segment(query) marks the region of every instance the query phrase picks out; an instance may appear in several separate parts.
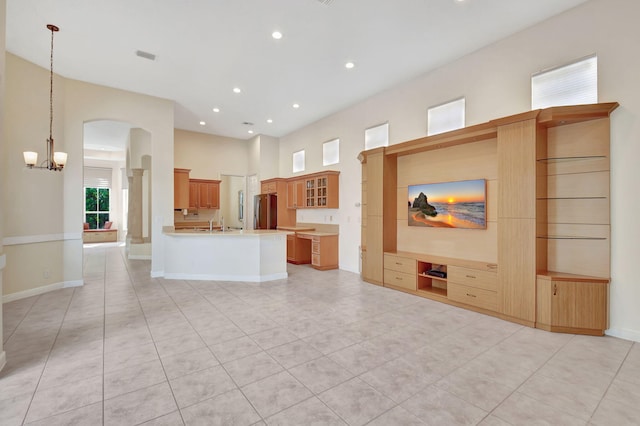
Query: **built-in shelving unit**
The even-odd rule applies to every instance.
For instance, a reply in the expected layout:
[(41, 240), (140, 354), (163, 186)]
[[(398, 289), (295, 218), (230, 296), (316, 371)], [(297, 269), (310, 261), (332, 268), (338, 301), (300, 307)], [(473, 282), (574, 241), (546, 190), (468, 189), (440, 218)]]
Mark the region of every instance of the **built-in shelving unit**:
[[(602, 334), (607, 327), (607, 287), (610, 277), (610, 248), (609, 163), (610, 115), (617, 107), (617, 103), (555, 107), (532, 111), (445, 133), (363, 152), (359, 157), (362, 164), (362, 277), (366, 281), (490, 314), (525, 325), (548, 330), (587, 334)], [(488, 183), (487, 212), (493, 216), (485, 230), (409, 229), (406, 219), (407, 184), (460, 180), (484, 177)], [(441, 250), (448, 256), (463, 252), (469, 255), (468, 259), (445, 258)], [(440, 267), (447, 277), (436, 277), (426, 272)], [(485, 258), (490, 262), (470, 260)], [(450, 240), (443, 237), (448, 231)]]

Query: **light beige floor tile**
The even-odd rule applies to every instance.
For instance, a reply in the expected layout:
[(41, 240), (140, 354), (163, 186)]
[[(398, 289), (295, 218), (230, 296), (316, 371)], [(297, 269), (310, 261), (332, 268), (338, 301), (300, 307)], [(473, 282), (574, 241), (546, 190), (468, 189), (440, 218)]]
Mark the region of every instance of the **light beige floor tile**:
[(316, 349), (326, 355), (356, 343), (348, 334), (338, 329), (333, 329), (310, 336), (303, 339), (306, 342), (312, 345)]
[(149, 426), (180, 426), (184, 425), (181, 415), (179, 411), (174, 411), (174, 412), (161, 416), (143, 423), (140, 425)]
[(206, 346), (204, 342), (194, 330), (177, 337), (164, 340), (156, 341), (155, 344), (158, 353), (161, 357), (165, 357), (202, 348)]
[(620, 379), (616, 379), (611, 385), (606, 394), (604, 399), (610, 399), (640, 410), (640, 385)]
[(481, 422), (477, 425), (481, 426), (515, 426), (508, 422), (499, 418), (491, 414), (488, 416)]
[(267, 421), (270, 426), (293, 426), (306, 425), (329, 426), (342, 426), (347, 424), (342, 420), (322, 402), (317, 397), (312, 397), (280, 412), (268, 418)]
[(120, 369), (129, 367), (159, 359), (155, 346), (152, 342), (141, 345), (132, 347), (114, 352), (105, 353), (104, 358), (104, 369), (105, 373)]
[(424, 424), (421, 420), (400, 406), (397, 406), (384, 413), (366, 425), (370, 426), (387, 426), (391, 425), (414, 426), (423, 426)]
[(205, 347), (188, 352), (168, 356), (161, 359), (167, 376), (170, 380), (179, 377), (215, 366), (219, 364), (209, 349)]
[(209, 347), (219, 362), (223, 363), (248, 356), (255, 353), (262, 352), (262, 348), (249, 337), (247, 335), (239, 338), (214, 345)]
[(245, 386), (241, 389), (244, 394), (261, 416), (265, 418), (289, 407), (311, 397), (312, 393), (302, 384), (286, 371), (283, 371)]
[(377, 352), (370, 346), (360, 343), (361, 344), (356, 344), (330, 354), (329, 358), (341, 365), (355, 375), (358, 375), (363, 373), (382, 364), (387, 361), (386, 357), (382, 354)]
[(605, 397), (600, 404), (591, 419), (591, 424), (600, 426), (623, 425), (637, 425), (640, 418), (640, 405), (638, 405), (636, 400), (636, 405), (630, 405), (626, 403), (618, 401), (614, 398)]
[(167, 380), (161, 363), (158, 359), (149, 362), (123, 368), (119, 370), (115, 370), (104, 375), (104, 398), (109, 399), (117, 396), (164, 382)]
[(238, 386), (243, 386), (274, 374), (283, 370), (282, 366), (275, 360), (265, 352), (261, 352), (223, 364), (223, 366)]
[(551, 378), (536, 374), (520, 387), (518, 391), (536, 400), (545, 405), (556, 408), (573, 416), (588, 421), (595, 410), (599, 402), (604, 395), (604, 390), (589, 387), (583, 384), (573, 384), (560, 379)]
[(102, 376), (95, 376), (93, 377), (69, 384), (36, 391), (34, 396), (26, 418), (26, 422), (31, 422), (52, 416), (103, 400), (103, 380)]
[(31, 426), (66, 426), (75, 425), (79, 426), (86, 425), (99, 425), (103, 424), (103, 415), (102, 402), (98, 402), (57, 415), (40, 420), (29, 424)]
[(466, 402), (452, 394), (434, 386), (430, 386), (400, 405), (405, 409), (421, 419), (425, 423), (429, 425), (474, 425), (480, 422), (488, 413), (481, 409), (473, 405)]
[(75, 382), (95, 376), (102, 376), (103, 372), (103, 356), (100, 355), (89, 358), (80, 360), (70, 360), (66, 363), (60, 362), (48, 362), (44, 370), (37, 389), (46, 389), (52, 387), (63, 385)]
[(314, 393), (317, 394), (346, 381), (352, 378), (354, 375), (346, 369), (327, 357), (321, 357), (290, 369), (289, 372), (298, 380)]
[(3, 394), (0, 397), (0, 423), (4, 426), (22, 425), (33, 394), (31, 393), (15, 395)]
[(291, 333), (287, 330), (281, 327), (277, 327), (271, 329), (250, 335), (250, 336), (261, 348), (265, 350), (288, 343), (298, 340), (297, 336)]
[(546, 425), (553, 426), (557, 425), (570, 426), (584, 426), (586, 422), (557, 409), (549, 406), (531, 398), (519, 392), (515, 392), (493, 411), (492, 414), (505, 421), (514, 425)]
[(176, 400), (180, 408), (186, 407), (207, 399), (229, 391), (237, 387), (222, 366), (216, 366), (205, 370), (200, 371), (171, 380), (170, 383)]
[(402, 358), (399, 358), (381, 365), (359, 376), (363, 380), (380, 392), (397, 403), (404, 401), (428, 386), (436, 380), (439, 376), (432, 374), (426, 375)]
[(291, 368), (311, 360), (321, 357), (323, 354), (308, 343), (301, 340), (297, 340), (292, 342), (269, 349), (267, 352), (283, 366), (286, 368)]
[(349, 381), (337, 386), (322, 393), (318, 397), (330, 408), (350, 425), (362, 425), (370, 421), (391, 408), (395, 405), (392, 401), (358, 378), (354, 378)]
[(450, 393), (488, 412), (492, 410), (508, 397), (515, 389), (498, 383), (485, 377), (478, 375), (476, 371), (464, 368), (455, 371), (449, 375), (443, 378), (436, 383), (437, 387)]
[(260, 417), (253, 408), (244, 396), (239, 390), (234, 390), (188, 407), (181, 410), (184, 421), (187, 426), (225, 426), (229, 425), (240, 426), (248, 426), (260, 421)]
[(129, 393), (118, 396), (104, 401), (104, 426), (112, 425), (137, 424), (156, 418), (174, 411), (177, 409), (169, 384), (165, 382)]

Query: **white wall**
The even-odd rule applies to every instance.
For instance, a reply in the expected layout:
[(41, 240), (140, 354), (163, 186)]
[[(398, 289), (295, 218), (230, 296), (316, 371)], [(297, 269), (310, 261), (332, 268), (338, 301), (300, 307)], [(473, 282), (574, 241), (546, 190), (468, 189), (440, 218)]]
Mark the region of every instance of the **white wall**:
[[(4, 97), (5, 75), (5, 55), (0, 56), (0, 137), (3, 137), (0, 141), (0, 159), (4, 158), (4, 147), (5, 143), (4, 132)], [(3, 209), (0, 207), (0, 297), (3, 293), (3, 280), (5, 257), (3, 246), (4, 226), (4, 216)], [(2, 302), (0, 299), (0, 371), (6, 363), (6, 355), (3, 348), (4, 337), (3, 334), (3, 321)], [(5, 28), (6, 16), (6, 0), (0, 0), (0, 28)], [(0, 171), (0, 200), (4, 200), (4, 183), (9, 179)], [(5, 52), (5, 31), (0, 31), (0, 52)]]
[[(340, 137), (340, 164), (329, 167), (340, 171), (340, 209), (334, 216), (340, 226), (340, 269), (358, 271), (357, 245), (360, 240), (360, 226), (349, 226), (360, 222), (360, 210), (353, 205), (360, 200), (360, 165), (356, 159), (357, 153), (364, 149), (364, 129), (386, 121), (390, 122), (390, 142), (394, 144), (426, 136), (426, 111), (428, 107), (461, 96), (466, 96), (467, 126), (530, 110), (530, 77), (532, 73), (594, 53), (598, 53), (599, 69), (599, 98), (600, 102), (617, 101), (622, 105), (612, 116), (611, 173), (612, 239), (612, 271), (609, 334), (640, 341), (640, 310), (636, 307), (640, 296), (634, 265), (640, 254), (640, 246), (637, 241), (640, 229), (636, 214), (640, 209), (640, 198), (628, 194), (636, 194), (640, 171), (636, 164), (640, 154), (640, 87), (640, 51), (637, 46), (640, 34), (637, 18), (640, 14), (640, 2), (633, 0), (593, 0), (578, 7), (406, 83), (372, 97), (365, 101), (281, 138), (280, 151), (280, 176), (291, 176), (291, 154), (300, 149), (306, 149), (306, 173), (322, 170), (322, 143), (334, 137)], [(324, 221), (331, 212), (299, 210), (297, 219), (306, 222)]]
[(243, 140), (183, 130), (175, 128), (174, 137), (174, 163), (172, 167), (179, 168), (191, 169), (190, 178), (201, 179), (219, 179), (221, 174), (238, 175), (247, 175), (249, 160), (249, 142)]

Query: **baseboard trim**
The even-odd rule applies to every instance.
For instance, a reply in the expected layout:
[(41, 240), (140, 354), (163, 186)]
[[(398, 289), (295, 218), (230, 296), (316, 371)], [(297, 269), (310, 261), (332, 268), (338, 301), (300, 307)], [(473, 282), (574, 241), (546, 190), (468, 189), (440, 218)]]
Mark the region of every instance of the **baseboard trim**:
[(6, 353), (7, 352), (4, 351), (0, 352), (0, 371), (2, 371), (2, 370), (6, 364)]
[(640, 332), (638, 331), (626, 329), (609, 329), (605, 331), (605, 335), (609, 336), (637, 342), (640, 342)]
[(2, 300), (2, 304), (46, 293), (63, 288), (76, 287), (84, 285), (84, 282), (81, 280), (75, 280), (69, 281), (56, 283), (31, 289), (9, 294), (3, 296)]
[(258, 282), (264, 282), (282, 279), (286, 279), (288, 277), (288, 273), (284, 272), (285, 273), (278, 273), (266, 275), (228, 275), (206, 274), (171, 273), (164, 274), (164, 279), (187, 280), (197, 280), (220, 281)]
[(135, 255), (130, 254), (126, 257), (131, 260), (151, 260), (151, 255), (139, 255), (133, 254)]
[(151, 277), (154, 278), (159, 278), (164, 277), (164, 271), (154, 271), (152, 270), (150, 274)]
[(6, 265), (6, 256), (7, 255), (3, 254), (1, 255), (0, 256), (0, 270), (4, 269)]
[(73, 232), (71, 233), (61, 233), (51, 234), (31, 235), (21, 236), (5, 237), (3, 240), (3, 245), (7, 246), (49, 242), (71, 240), (82, 240), (82, 233)]

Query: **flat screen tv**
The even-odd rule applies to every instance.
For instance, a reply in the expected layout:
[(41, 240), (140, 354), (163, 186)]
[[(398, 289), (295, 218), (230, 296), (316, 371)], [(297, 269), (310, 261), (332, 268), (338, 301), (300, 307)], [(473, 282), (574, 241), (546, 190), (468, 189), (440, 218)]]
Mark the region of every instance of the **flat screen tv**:
[(429, 227), (477, 229), (486, 229), (486, 179), (412, 185), (408, 186), (408, 226)]

